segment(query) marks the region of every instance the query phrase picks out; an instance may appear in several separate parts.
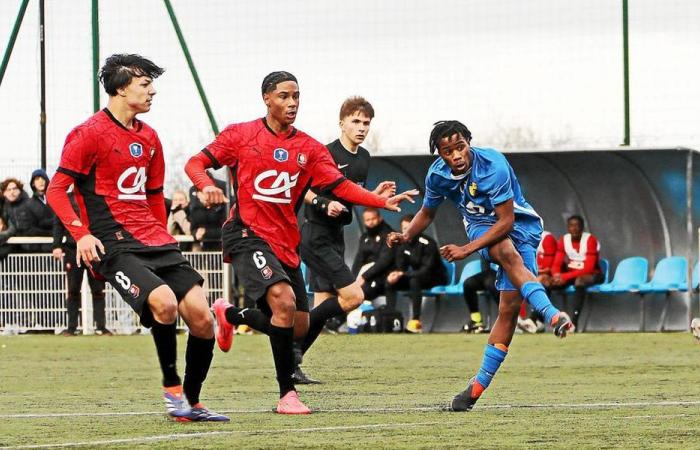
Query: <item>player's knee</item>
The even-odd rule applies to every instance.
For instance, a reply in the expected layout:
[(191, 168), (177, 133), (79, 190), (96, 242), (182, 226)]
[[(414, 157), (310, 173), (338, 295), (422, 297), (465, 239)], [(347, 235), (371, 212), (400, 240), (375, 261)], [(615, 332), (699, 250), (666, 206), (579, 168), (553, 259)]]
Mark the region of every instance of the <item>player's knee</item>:
[(159, 322), (165, 324), (174, 323), (177, 318), (178, 308), (177, 299), (171, 289), (166, 286), (160, 286), (151, 293), (148, 298), (148, 303), (155, 319)]
[(521, 257), (514, 249), (506, 247), (498, 253), (498, 260), (500, 264), (506, 271), (524, 265)]
[(347, 312), (357, 308), (361, 305), (365, 298), (364, 292), (361, 286), (357, 283), (354, 283), (348, 287), (344, 289), (343, 294), (339, 299), (343, 310)]
[(267, 295), (268, 304), (269, 304), (274, 314), (277, 315), (292, 316), (296, 310), (295, 297), (290, 285), (286, 283), (276, 283), (268, 288)]
[(512, 317), (516, 316), (519, 314), (521, 302), (522, 302), (520, 298), (509, 299), (505, 299), (501, 298), (499, 302), (499, 316)]
[(206, 312), (201, 314), (197, 314), (196, 317), (187, 324), (191, 334), (198, 337), (203, 338), (209, 338), (213, 337), (214, 323), (212, 315), (211, 315), (208, 310)]

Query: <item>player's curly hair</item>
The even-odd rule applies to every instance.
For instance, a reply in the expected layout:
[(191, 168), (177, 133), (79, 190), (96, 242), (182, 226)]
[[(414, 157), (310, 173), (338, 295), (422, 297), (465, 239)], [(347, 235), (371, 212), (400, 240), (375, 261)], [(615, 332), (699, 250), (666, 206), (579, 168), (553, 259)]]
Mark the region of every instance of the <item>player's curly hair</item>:
[(292, 81), (298, 84), (297, 78), (292, 74), (288, 72), (284, 71), (276, 71), (269, 74), (264, 78), (261, 86), (261, 90), (263, 95), (270, 92), (274, 91), (277, 85), (278, 84), (287, 81)]
[(445, 121), (440, 121), (433, 123), (434, 127), (430, 134), (429, 143), (429, 149), (431, 154), (434, 154), (439, 148), (439, 141), (444, 138), (449, 137), (455, 134), (459, 134), (469, 142), (471, 141), (472, 135), (469, 129), (465, 125), (458, 121), (454, 120), (449, 120)]
[(148, 59), (136, 54), (113, 54), (105, 60), (105, 63), (98, 73), (99, 80), (103, 85), (108, 95), (113, 96), (117, 95), (117, 90), (128, 86), (133, 78), (145, 76), (154, 79), (163, 74), (166, 71)]

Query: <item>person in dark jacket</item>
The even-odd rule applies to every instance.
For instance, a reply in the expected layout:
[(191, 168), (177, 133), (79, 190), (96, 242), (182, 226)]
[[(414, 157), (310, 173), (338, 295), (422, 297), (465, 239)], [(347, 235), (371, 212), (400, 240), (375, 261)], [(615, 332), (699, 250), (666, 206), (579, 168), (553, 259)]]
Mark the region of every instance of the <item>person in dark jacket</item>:
[[(55, 259), (62, 262), (66, 273), (67, 287), (66, 307), (68, 316), (68, 325), (66, 330), (62, 331), (63, 336), (76, 336), (79, 319), (79, 311), (81, 304), (81, 287), (84, 273), (88, 271), (88, 283), (91, 291), (93, 303), (93, 317), (95, 324), (95, 334), (111, 336), (112, 332), (106, 328), (105, 303), (105, 281), (96, 279), (92, 271), (87, 269), (86, 265), (77, 266), (76, 261), (77, 244), (73, 237), (66, 229), (58, 217), (54, 216), (52, 254)], [(72, 191), (68, 196), (76, 215), (80, 214)]]
[[(189, 211), (190, 227), (192, 235), (202, 251), (221, 251), (221, 238), (222, 232), (221, 228), (226, 219), (226, 204), (209, 204), (206, 197), (193, 186), (190, 190), (190, 198)], [(225, 192), (226, 184), (222, 181), (214, 179), (216, 186)]]
[[(53, 228), (54, 218), (53, 210), (48, 206), (45, 193), (50, 180), (44, 169), (35, 169), (32, 173), (29, 185), (33, 194), (29, 202), (29, 206), (35, 219), (35, 236), (51, 236)], [(40, 244), (32, 246), (31, 251), (46, 253), (50, 252), (52, 249), (50, 244)]]
[[(447, 283), (447, 271), (441, 260), (438, 244), (433, 239), (424, 234), (419, 234), (412, 240), (396, 246), (394, 253), (395, 268), (386, 276), (385, 287), (388, 309), (396, 309), (397, 291), (407, 290), (412, 300), (412, 318), (405, 327), (408, 332), (418, 333), (422, 332), (422, 326), (420, 321), (422, 297), (422, 290)], [(401, 221), (401, 228), (404, 233), (414, 216), (406, 214)]]
[[(366, 300), (372, 300), (384, 293), (384, 280), (392, 266), (394, 260), (388, 256), (394, 254), (385, 242), (386, 237), (390, 232), (394, 231), (383, 219), (378, 210), (374, 208), (366, 208), (363, 213), (362, 217), (366, 232), (360, 236), (358, 248), (353, 264), (352, 270), (363, 290)], [(382, 253), (388, 253), (387, 257), (382, 258)], [(378, 265), (379, 260), (383, 262)]]
[[(41, 236), (41, 230), (37, 227), (38, 219), (35, 215), (31, 204), (31, 200), (23, 189), (24, 187), (23, 183), (15, 178), (8, 178), (0, 183), (0, 191), (4, 197), (3, 217), (8, 227), (14, 227), (15, 231), (14, 236)], [(18, 252), (22, 251), (26, 252), (35, 251), (35, 245), (30, 245), (24, 244), (20, 246), (16, 245), (13, 251)]]

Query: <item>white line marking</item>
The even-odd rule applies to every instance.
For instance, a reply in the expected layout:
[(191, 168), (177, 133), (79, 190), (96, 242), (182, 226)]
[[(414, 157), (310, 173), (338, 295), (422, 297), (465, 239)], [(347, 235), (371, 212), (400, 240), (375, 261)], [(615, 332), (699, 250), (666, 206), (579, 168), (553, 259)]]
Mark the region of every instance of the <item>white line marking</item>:
[(363, 429), (391, 429), (439, 425), (445, 423), (442, 421), (433, 421), (429, 422), (417, 422), (344, 426), (301, 428), (268, 429), (217, 431), (185, 433), (178, 433), (162, 435), (107, 440), (75, 442), (51, 444), (31, 445), (24, 445), (13, 447), (0, 447), (0, 449), (4, 449), (15, 448), (19, 449), (40, 448), (52, 448), (82, 446), (92, 446), (137, 443), (143, 443), (175, 439), (189, 439), (197, 437), (214, 436), (249, 434), (268, 434), (291, 433), (321, 432), (344, 431)]
[[(593, 409), (616, 408), (683, 406), (700, 406), (700, 401), (660, 401), (658, 402), (611, 402), (589, 403), (537, 404), (511, 404), (477, 405), (476, 409), (551, 409), (573, 409), (582, 408)], [(50, 418), (73, 417), (106, 417), (129, 416), (164, 415), (163, 411), (146, 411), (142, 412), (126, 412), (64, 413), (37, 413), (15, 414), (0, 414), (0, 419), (21, 418)], [(447, 405), (438, 405), (408, 408), (369, 408), (329, 409), (313, 409), (313, 413), (391, 413), (444, 411)], [(250, 414), (271, 413), (273, 409), (232, 410), (218, 411), (225, 414)]]

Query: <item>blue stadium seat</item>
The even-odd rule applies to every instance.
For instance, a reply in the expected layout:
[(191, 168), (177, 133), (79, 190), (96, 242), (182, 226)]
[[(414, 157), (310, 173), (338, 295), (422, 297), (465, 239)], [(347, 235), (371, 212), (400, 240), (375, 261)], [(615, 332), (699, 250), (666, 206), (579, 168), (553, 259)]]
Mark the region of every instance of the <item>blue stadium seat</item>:
[(456, 282), (445, 287), (444, 294), (449, 295), (463, 295), (463, 284), (466, 279), (481, 272), (481, 260), (477, 259), (469, 262), (465, 264), (463, 268), (459, 278)]
[(639, 288), (640, 293), (662, 293), (687, 289), (687, 260), (683, 257), (667, 257), (662, 259), (657, 263), (654, 274), (651, 280), (647, 283), (642, 284)]
[(648, 268), (648, 262), (645, 257), (637, 257), (624, 258), (618, 265), (615, 271), (612, 281), (596, 286), (590, 288), (589, 292), (612, 294), (630, 292), (637, 292), (642, 284), (647, 280)]
[(448, 281), (446, 285), (436, 286), (428, 290), (423, 292), (423, 295), (428, 296), (435, 296), (445, 294), (447, 287), (454, 284), (455, 278), (456, 266), (454, 262), (449, 262), (441, 258), (441, 261), (445, 268), (447, 272), (447, 279)]
[(313, 293), (310, 288), (310, 285), (307, 274), (307, 268), (304, 262), (302, 261), (300, 265), (300, 267), (304, 281), (305, 285), (305, 289), (308, 295), (313, 295)]

